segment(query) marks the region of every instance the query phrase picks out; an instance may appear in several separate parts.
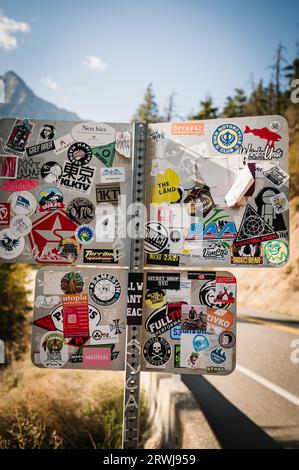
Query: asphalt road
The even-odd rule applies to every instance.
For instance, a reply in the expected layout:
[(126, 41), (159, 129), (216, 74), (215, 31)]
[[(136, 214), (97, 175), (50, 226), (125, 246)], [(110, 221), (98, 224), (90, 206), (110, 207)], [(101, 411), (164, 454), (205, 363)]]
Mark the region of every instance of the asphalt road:
[[(182, 376), (183, 382), (189, 387), (206, 417), (222, 448), (236, 449), (241, 448), (299, 448), (299, 321), (284, 319), (262, 318), (246, 313), (246, 317), (239, 315), (237, 334), (237, 368), (231, 375), (224, 377), (214, 377)], [(291, 342), (297, 338), (297, 355), (298, 363), (294, 364), (291, 360)]]

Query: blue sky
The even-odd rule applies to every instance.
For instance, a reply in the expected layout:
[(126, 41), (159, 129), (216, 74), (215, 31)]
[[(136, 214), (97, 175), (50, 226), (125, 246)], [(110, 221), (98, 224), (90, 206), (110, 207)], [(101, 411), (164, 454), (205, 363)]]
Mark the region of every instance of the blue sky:
[(285, 55), (290, 62), (296, 53), (296, 43), (299, 39), (299, 2), (294, 0), (250, 1), (154, 0), (150, 1), (122, 0), (86, 0), (82, 2), (67, 0), (44, 2), (28, 0), (24, 3), (16, 0), (1, 0), (0, 29), (0, 74), (12, 69), (21, 76), (36, 94), (60, 106), (76, 112), (83, 118), (89, 118), (101, 121), (128, 121), (142, 99), (147, 84), (152, 81), (159, 107), (163, 108), (171, 92), (176, 92), (177, 113), (182, 116), (197, 108), (200, 100), (210, 93), (218, 106), (222, 107), (226, 96), (232, 93), (235, 86), (250, 90), (250, 76), (256, 81), (261, 77), (268, 81), (271, 71), (267, 66), (272, 63), (275, 49), (280, 40), (287, 49)]

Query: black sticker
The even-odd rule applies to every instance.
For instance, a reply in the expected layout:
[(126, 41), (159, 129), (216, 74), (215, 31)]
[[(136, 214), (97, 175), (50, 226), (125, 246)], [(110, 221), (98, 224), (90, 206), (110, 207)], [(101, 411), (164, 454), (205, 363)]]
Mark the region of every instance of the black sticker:
[(279, 238), (279, 236), (269, 224), (248, 204), (246, 207), (241, 223), (237, 236), (234, 242), (236, 246), (239, 246), (266, 241)]
[(153, 335), (159, 335), (164, 333), (181, 323), (181, 313), (182, 305), (186, 304), (186, 302), (176, 302), (172, 303), (168, 303), (157, 309), (149, 315), (145, 323), (145, 329)]
[(55, 161), (45, 162), (41, 169), (41, 177), (48, 183), (57, 183), (62, 173), (62, 167)]
[(114, 205), (118, 205), (119, 198), (120, 194), (120, 185), (118, 184), (111, 185), (104, 184), (100, 185), (96, 185), (96, 197), (97, 203), (108, 203)]
[(180, 288), (180, 273), (162, 273), (156, 272), (158, 273), (148, 273), (147, 276), (147, 289), (158, 289), (160, 288), (174, 290), (179, 290)]
[(148, 254), (147, 252), (146, 260), (147, 264), (161, 266), (161, 265), (166, 266), (171, 266), (175, 267), (179, 266), (180, 260), (180, 256), (177, 254), (170, 254), (166, 252), (162, 252), (164, 253), (156, 253)]
[(89, 224), (95, 217), (95, 207), (89, 199), (85, 198), (76, 198), (70, 202), (67, 208), (67, 213), (71, 219), (77, 222), (81, 225), (85, 224)]
[(114, 258), (114, 250), (112, 249), (84, 249), (83, 254), (83, 262), (85, 263), (96, 264), (100, 263), (113, 264), (117, 264), (118, 260)]
[(188, 279), (191, 280), (215, 280), (216, 278), (216, 274), (212, 272), (203, 272), (193, 271), (189, 271), (188, 274)]
[(143, 355), (146, 362), (155, 367), (159, 367), (165, 365), (169, 360), (171, 356), (171, 346), (165, 338), (159, 337), (153, 337), (146, 342), (143, 347)]
[(47, 141), (49, 142), (44, 142), (33, 146), (27, 147), (26, 151), (28, 156), (30, 157), (45, 153), (51, 151), (55, 149), (55, 146), (54, 141)]
[(142, 307), (143, 285), (143, 273), (129, 273), (128, 280), (127, 308), (127, 325), (142, 325)]
[(144, 248), (147, 253), (159, 253), (164, 250), (167, 246), (168, 242), (168, 232), (165, 226), (158, 222), (150, 222), (146, 224), (145, 231), (144, 244)]
[(68, 158), (70, 161), (72, 163), (79, 166), (86, 165), (89, 163), (92, 158), (92, 151), (90, 147), (85, 143), (80, 142), (76, 142), (69, 147), (68, 152)]

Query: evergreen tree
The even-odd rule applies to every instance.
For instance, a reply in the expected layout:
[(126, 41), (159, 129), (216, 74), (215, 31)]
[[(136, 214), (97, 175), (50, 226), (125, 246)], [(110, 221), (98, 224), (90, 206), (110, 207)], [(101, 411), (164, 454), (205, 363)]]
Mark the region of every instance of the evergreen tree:
[(175, 107), (176, 109), (175, 102), (175, 97), (176, 93), (174, 92), (172, 92), (168, 99), (167, 103), (164, 109), (165, 117), (161, 119), (166, 122), (170, 122), (175, 119), (176, 115)]
[(268, 101), (267, 90), (263, 84), (263, 80), (260, 81), (251, 95), (246, 105), (244, 113), (249, 116), (263, 115), (268, 114)]
[(145, 122), (147, 123), (151, 122), (153, 123), (162, 121), (159, 115), (159, 111), (158, 106), (155, 100), (155, 96), (153, 90), (152, 83), (150, 83), (146, 89), (144, 97), (144, 101), (140, 104), (131, 120), (133, 122)]
[(228, 96), (226, 102), (223, 112), (224, 117), (241, 117), (245, 115), (245, 107), (247, 99), (244, 90), (240, 88), (236, 88), (235, 93), (233, 97)]
[(207, 96), (205, 100), (201, 101), (200, 102), (200, 108), (199, 112), (195, 114), (191, 114), (188, 119), (195, 120), (200, 120), (216, 118), (218, 112), (218, 108), (213, 105), (213, 100), (211, 96)]
[(275, 52), (274, 63), (269, 67), (273, 70), (274, 76), (275, 99), (275, 113), (280, 114), (283, 110), (283, 96), (282, 91), (283, 69), (283, 63), (286, 63), (286, 59), (284, 57), (283, 52), (285, 48), (280, 42)]

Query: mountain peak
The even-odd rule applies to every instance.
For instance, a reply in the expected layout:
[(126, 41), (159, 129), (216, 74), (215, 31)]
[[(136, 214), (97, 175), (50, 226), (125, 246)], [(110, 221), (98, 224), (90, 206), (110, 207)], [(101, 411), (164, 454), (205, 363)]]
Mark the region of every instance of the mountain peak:
[(56, 120), (80, 120), (77, 114), (58, 107), (51, 103), (36, 96), (32, 90), (27, 85), (14, 71), (7, 71), (1, 78), (3, 79), (5, 87), (5, 97), (6, 101), (4, 104), (0, 104), (0, 117), (29, 117), (33, 119)]

